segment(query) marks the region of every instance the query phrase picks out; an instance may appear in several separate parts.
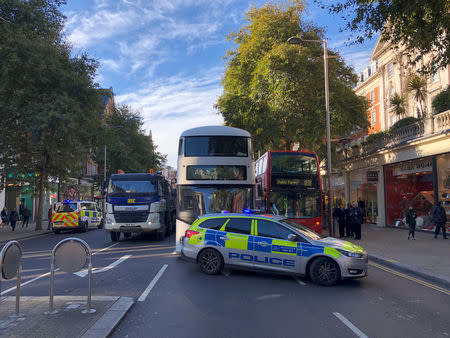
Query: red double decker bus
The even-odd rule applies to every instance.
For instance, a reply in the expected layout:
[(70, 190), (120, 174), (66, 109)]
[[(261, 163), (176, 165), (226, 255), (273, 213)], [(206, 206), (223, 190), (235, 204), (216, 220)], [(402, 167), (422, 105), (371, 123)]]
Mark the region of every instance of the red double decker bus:
[(255, 169), (256, 175), (256, 208), (263, 212), (281, 215), (286, 217), (309, 228), (318, 233), (322, 233), (322, 194), (319, 161), (317, 156), (314, 152), (294, 151), (268, 151), (256, 161)]

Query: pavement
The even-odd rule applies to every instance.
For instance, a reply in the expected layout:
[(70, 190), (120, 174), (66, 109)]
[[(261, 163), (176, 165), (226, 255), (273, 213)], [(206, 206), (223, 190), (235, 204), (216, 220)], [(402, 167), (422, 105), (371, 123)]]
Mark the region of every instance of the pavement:
[(40, 230), (36, 231), (35, 229), (36, 225), (35, 222), (30, 222), (27, 228), (21, 226), (22, 222), (21, 221), (17, 223), (14, 232), (9, 225), (4, 227), (0, 225), (0, 244), (3, 244), (8, 241), (13, 240), (19, 240), (32, 237), (44, 235), (52, 232), (51, 230), (47, 230), (48, 222), (44, 220), (43, 225), (44, 230)]
[(434, 238), (434, 233), (422, 231), (415, 231), (415, 240), (408, 240), (408, 230), (399, 228), (387, 227), (381, 227), (371, 224), (362, 224), (362, 239), (358, 241), (349, 239), (350, 241), (363, 247), (369, 253), (369, 259), (375, 262), (416, 276), (431, 282), (439, 284), (450, 289), (450, 262), (447, 258), (450, 252), (450, 240), (443, 240), (441, 234), (438, 238)]
[(129, 297), (93, 297), (91, 303), (91, 309), (95, 309), (95, 312), (89, 313), (82, 313), (86, 308), (86, 297), (78, 296), (54, 296), (54, 310), (52, 314), (48, 314), (49, 304), (49, 297), (39, 296), (31, 296), (21, 297), (20, 302), (20, 311), (18, 316), (15, 315), (16, 296), (5, 297), (1, 300), (0, 317), (0, 337), (94, 337), (107, 337), (134, 303), (133, 299)]

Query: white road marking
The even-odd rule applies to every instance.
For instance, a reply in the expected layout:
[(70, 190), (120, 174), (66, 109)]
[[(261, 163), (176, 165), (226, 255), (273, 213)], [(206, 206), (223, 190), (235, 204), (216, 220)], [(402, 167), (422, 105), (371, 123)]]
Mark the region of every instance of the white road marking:
[(337, 312), (333, 312), (334, 317), (335, 316), (341, 321), (357, 335), (358, 337), (363, 338), (368, 338), (368, 337), (347, 319), (341, 314)]
[[(101, 269), (95, 268), (91, 269), (94, 270), (91, 272), (96, 273), (100, 273), (108, 271), (115, 267), (127, 259), (133, 256), (131, 255), (127, 255), (123, 256), (119, 259), (115, 261), (109, 265)], [(74, 273), (74, 274), (82, 278), (88, 275), (88, 269), (82, 269), (84, 270)]]
[[(50, 272), (47, 272), (26, 282), (22, 283), (21, 286), (22, 287), (33, 282), (49, 275), (50, 275)], [(16, 286), (14, 286), (2, 292), (1, 293), (0, 295), (3, 295), (16, 289)], [(55, 272), (59, 271), (59, 268), (58, 268), (54, 270), (56, 271)]]
[(95, 255), (101, 252), (109, 249), (119, 244), (120, 243), (114, 243), (116, 244), (112, 244), (112, 245), (99, 250), (92, 254), (93, 255)]
[(144, 302), (150, 292), (156, 284), (159, 279), (167, 268), (169, 266), (166, 264), (164, 264), (157, 274), (153, 279), (148, 286), (141, 295), (138, 299), (139, 302)]
[(269, 299), (280, 298), (281, 296), (281, 294), (269, 294), (271, 295), (266, 295), (255, 298), (258, 300), (264, 300)]
[(294, 278), (299, 285), (300, 283), (300, 285), (304, 286), (307, 284), (305, 283), (301, 280), (298, 278)]

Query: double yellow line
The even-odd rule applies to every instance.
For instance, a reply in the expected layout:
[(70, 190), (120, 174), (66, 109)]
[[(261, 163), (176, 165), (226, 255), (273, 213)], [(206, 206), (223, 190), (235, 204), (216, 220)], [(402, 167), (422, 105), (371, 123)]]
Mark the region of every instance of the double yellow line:
[(381, 265), (376, 263), (370, 262), (368, 264), (377, 268), (393, 274), (399, 276), (417, 283), (443, 293), (447, 295), (450, 295), (450, 290), (445, 289), (416, 278), (399, 272)]

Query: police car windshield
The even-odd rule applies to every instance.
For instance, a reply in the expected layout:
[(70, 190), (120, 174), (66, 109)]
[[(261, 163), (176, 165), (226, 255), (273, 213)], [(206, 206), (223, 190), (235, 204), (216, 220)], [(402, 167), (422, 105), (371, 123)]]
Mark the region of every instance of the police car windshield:
[(295, 228), (298, 231), (304, 236), (310, 239), (315, 240), (319, 240), (323, 238), (325, 238), (324, 237), (320, 235), (306, 227), (291, 220), (287, 219), (283, 219), (279, 222), (288, 225)]
[(57, 213), (72, 212), (76, 211), (77, 209), (77, 203), (65, 203), (57, 205), (56, 210)]

